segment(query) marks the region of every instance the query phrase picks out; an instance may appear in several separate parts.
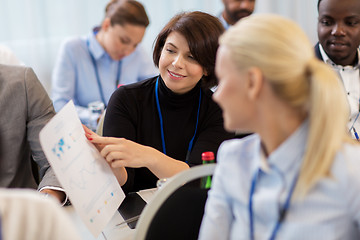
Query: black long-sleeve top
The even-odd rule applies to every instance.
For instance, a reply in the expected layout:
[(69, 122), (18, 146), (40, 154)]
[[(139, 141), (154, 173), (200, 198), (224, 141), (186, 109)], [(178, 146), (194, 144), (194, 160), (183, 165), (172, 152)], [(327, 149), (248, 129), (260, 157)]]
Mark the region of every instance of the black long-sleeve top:
[[(225, 140), (234, 137), (234, 133), (229, 133), (224, 130), (223, 123), (222, 112), (218, 105), (212, 100), (212, 90), (201, 88), (201, 81), (190, 91), (180, 95), (173, 92), (168, 88), (159, 76), (158, 96), (163, 120), (163, 126), (166, 150), (166, 155), (175, 159), (185, 161), (188, 149), (189, 143), (194, 134), (195, 130), (200, 91), (201, 89), (202, 93), (198, 126), (193, 145), (188, 161), (190, 167), (202, 163), (201, 154), (206, 151), (213, 151), (215, 155), (220, 144)], [(163, 152), (161, 137), (161, 132), (159, 116), (156, 103), (155, 92), (155, 86), (158, 76), (144, 81), (120, 87), (114, 93), (110, 99), (105, 118), (103, 132), (104, 136), (121, 137), (131, 140), (140, 144), (152, 147)], [(146, 168), (126, 168), (128, 175), (128, 179), (122, 189), (126, 192), (137, 191), (143, 189), (155, 187), (158, 179), (151, 171)]]

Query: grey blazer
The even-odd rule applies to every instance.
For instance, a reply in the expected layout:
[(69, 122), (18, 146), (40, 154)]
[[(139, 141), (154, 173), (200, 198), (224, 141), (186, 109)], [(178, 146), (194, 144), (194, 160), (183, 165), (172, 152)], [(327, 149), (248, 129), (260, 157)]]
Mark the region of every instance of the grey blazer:
[(0, 65), (0, 165), (0, 187), (13, 188), (37, 188), (32, 171), (30, 159), (31, 155), (39, 167), (41, 180), (39, 187), (48, 186), (60, 187), (60, 186), (42, 150), (39, 140), (39, 132), (43, 127), (55, 114), (52, 103), (47, 93), (31, 68), (19, 66)]

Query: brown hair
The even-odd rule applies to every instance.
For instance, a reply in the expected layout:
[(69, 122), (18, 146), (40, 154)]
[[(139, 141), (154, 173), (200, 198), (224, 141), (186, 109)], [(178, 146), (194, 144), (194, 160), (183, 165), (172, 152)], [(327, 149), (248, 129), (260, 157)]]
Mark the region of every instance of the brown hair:
[(138, 25), (146, 27), (149, 25), (149, 20), (146, 12), (143, 5), (139, 2), (134, 0), (111, 0), (107, 5), (105, 9), (105, 17), (110, 19), (111, 25), (113, 26), (117, 24), (121, 25), (130, 24), (134, 25)]
[(202, 80), (203, 87), (211, 87), (216, 85), (217, 81), (214, 70), (215, 68), (215, 61), (218, 44), (218, 37), (224, 32), (224, 28), (218, 19), (218, 18), (203, 12), (196, 11), (194, 12), (181, 13), (173, 17), (159, 33), (154, 43), (153, 60), (155, 65), (158, 67), (162, 49), (163, 49), (164, 45), (169, 34), (174, 31), (179, 33), (185, 37), (189, 46), (190, 51), (194, 58), (204, 69), (207, 73), (207, 76), (203, 76)]

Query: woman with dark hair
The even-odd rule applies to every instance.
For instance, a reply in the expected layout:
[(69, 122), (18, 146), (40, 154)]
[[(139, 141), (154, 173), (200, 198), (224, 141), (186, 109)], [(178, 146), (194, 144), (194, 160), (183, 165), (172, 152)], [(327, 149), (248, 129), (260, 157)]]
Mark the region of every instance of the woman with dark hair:
[(218, 37), (225, 31), (218, 19), (208, 14), (200, 12), (189, 12), (180, 14), (171, 19), (159, 34), (156, 40), (153, 55), (154, 63), (159, 67), (160, 75), (138, 83), (120, 87), (111, 97), (105, 118), (104, 127), (104, 137), (100, 137), (87, 130), (87, 138), (96, 145), (111, 166), (125, 192), (155, 187), (157, 179), (170, 177), (177, 173), (195, 165), (201, 164), (201, 154), (205, 151), (213, 151), (215, 155), (221, 142), (234, 136), (224, 130), (221, 110), (211, 98), (212, 92), (209, 88), (217, 84), (214, 72), (216, 51), (218, 46)]
[(117, 89), (118, 85), (133, 83), (157, 75), (158, 72), (145, 50), (138, 44), (142, 41), (146, 28), (149, 24), (149, 20), (143, 5), (137, 1), (131, 0), (113, 0), (106, 6), (105, 17), (100, 26), (95, 28), (87, 37), (77, 37), (66, 40), (62, 46), (53, 72), (52, 81), (52, 97), (54, 104), (55, 110), (59, 111), (68, 101), (72, 99), (77, 108), (80, 118), (84, 124), (88, 124), (90, 115), (87, 110), (88, 104), (97, 101), (101, 101), (106, 107), (113, 92)]

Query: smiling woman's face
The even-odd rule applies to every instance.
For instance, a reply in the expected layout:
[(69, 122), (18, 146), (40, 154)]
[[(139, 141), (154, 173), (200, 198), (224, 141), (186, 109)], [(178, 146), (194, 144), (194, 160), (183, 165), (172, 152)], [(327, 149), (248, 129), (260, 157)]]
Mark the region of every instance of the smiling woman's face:
[(174, 92), (179, 94), (183, 94), (189, 91), (196, 86), (196, 85), (205, 73), (203, 67), (195, 60), (190, 52), (189, 46), (185, 37), (177, 32), (171, 32), (168, 36), (161, 52), (161, 55), (159, 61), (159, 66), (160, 74), (165, 83), (168, 88)]

